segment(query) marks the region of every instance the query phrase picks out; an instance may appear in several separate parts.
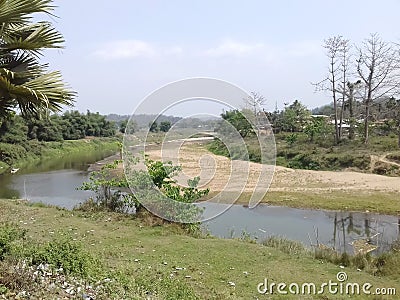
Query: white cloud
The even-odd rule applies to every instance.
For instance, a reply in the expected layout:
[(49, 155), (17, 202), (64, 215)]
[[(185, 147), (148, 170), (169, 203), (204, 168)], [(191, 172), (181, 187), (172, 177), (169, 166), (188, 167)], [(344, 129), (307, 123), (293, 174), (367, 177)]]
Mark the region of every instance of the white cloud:
[(231, 40), (227, 40), (223, 42), (218, 46), (214, 48), (209, 49), (205, 51), (205, 54), (209, 56), (223, 57), (224, 56), (247, 56), (253, 54), (258, 51), (262, 49), (264, 46), (262, 43), (250, 44), (238, 42)]
[(138, 40), (119, 40), (121, 41), (116, 41), (107, 44), (103, 46), (98, 50), (93, 53), (96, 56), (105, 59), (123, 59), (141, 57), (151, 57), (155, 55), (156, 51), (154, 47), (150, 44), (146, 42)]
[(237, 60), (238, 58), (255, 61), (265, 64), (272, 65), (270, 64), (279, 65), (286, 64), (288, 60), (299, 59), (311, 59), (321, 55), (321, 45), (320, 41), (309, 40), (280, 44), (270, 44), (261, 42), (245, 43), (239, 41), (229, 40), (225, 40), (215, 47), (207, 49), (202, 52), (202, 56), (217, 58), (229, 58)]
[(146, 58), (150, 58), (173, 55), (179, 55), (183, 53), (183, 48), (179, 46), (159, 46), (153, 45), (147, 42), (139, 40), (120, 40), (109, 43), (103, 45), (97, 50), (93, 52), (93, 55), (99, 58), (111, 60), (121, 59)]

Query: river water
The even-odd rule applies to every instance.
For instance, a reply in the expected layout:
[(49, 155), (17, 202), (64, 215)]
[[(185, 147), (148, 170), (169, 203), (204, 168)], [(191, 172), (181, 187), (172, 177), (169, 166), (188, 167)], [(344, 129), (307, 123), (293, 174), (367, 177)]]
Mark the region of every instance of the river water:
[[(302, 242), (307, 246), (322, 244), (336, 249), (342, 252), (352, 252), (351, 242), (361, 238), (368, 238), (371, 243), (378, 246), (374, 253), (380, 253), (388, 250), (392, 242), (400, 238), (400, 222), (399, 217), (386, 215), (379, 215), (368, 213), (342, 212), (319, 210), (298, 209), (264, 205), (259, 205), (253, 209), (234, 204), (229, 210), (215, 218), (204, 223), (203, 227), (213, 235), (226, 238), (239, 237), (251, 237), (260, 241), (270, 236), (279, 236)], [(42, 162), (29, 168), (22, 169), (15, 174), (7, 173), (0, 175), (0, 198), (20, 198), (35, 202), (41, 202), (66, 208), (71, 209), (92, 195), (90, 191), (76, 190), (83, 182), (88, 180), (89, 173), (88, 169), (89, 165), (113, 153), (92, 153), (71, 156), (66, 158)], [(225, 204), (201, 203), (204, 208), (210, 212), (220, 210), (219, 206)]]

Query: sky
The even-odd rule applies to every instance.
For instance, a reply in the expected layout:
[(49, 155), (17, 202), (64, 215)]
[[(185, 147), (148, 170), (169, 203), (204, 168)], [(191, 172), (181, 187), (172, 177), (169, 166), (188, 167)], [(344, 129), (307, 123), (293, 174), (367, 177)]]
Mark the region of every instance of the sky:
[[(324, 40), (335, 35), (341, 35), (358, 45), (372, 33), (378, 33), (384, 41), (400, 42), (400, 33), (398, 23), (400, 8), (400, 0), (338, 0), (332, 1), (310, 0), (295, 1), (285, 0), (276, 1), (178, 0), (163, 1), (159, 0), (118, 0), (112, 1), (96, 0), (56, 0), (55, 14), (58, 18), (42, 16), (44, 20), (50, 20), (65, 37), (65, 49), (46, 51), (42, 61), (48, 63), (51, 70), (61, 70), (65, 80), (78, 94), (74, 108), (83, 112), (88, 110), (102, 113), (131, 114), (150, 93), (171, 82), (194, 77), (207, 77), (227, 81), (248, 92), (253, 91), (262, 94), (267, 101), (264, 109), (272, 110), (277, 106), (281, 110), (286, 102), (291, 102), (297, 99), (311, 108), (329, 103), (331, 99), (328, 93), (315, 92), (312, 82), (319, 82), (327, 74), (328, 62), (322, 45)], [(183, 115), (196, 108), (187, 105), (173, 114)]]

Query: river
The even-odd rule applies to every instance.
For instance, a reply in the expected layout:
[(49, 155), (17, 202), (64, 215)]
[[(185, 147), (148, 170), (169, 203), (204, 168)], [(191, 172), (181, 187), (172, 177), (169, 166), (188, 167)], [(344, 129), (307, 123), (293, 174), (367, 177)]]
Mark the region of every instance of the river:
[[(203, 227), (215, 236), (227, 238), (238, 237), (251, 237), (260, 241), (270, 236), (279, 236), (302, 242), (307, 246), (321, 244), (334, 248), (342, 252), (352, 252), (351, 242), (363, 238), (368, 238), (370, 242), (378, 247), (375, 253), (380, 253), (388, 250), (392, 242), (400, 238), (400, 221), (398, 217), (386, 215), (380, 215), (368, 213), (342, 212), (319, 210), (298, 209), (265, 205), (259, 205), (253, 209), (238, 205), (234, 205), (224, 213), (213, 219), (204, 223)], [(81, 154), (47, 161), (42, 161), (38, 164), (21, 170), (14, 174), (7, 173), (0, 175), (0, 198), (10, 199), (15, 198), (26, 199), (33, 202), (41, 202), (66, 208), (71, 209), (92, 195), (90, 191), (76, 190), (89, 177), (88, 166), (113, 153), (98, 152)], [(218, 210), (221, 204), (209, 203), (201, 203), (207, 211)]]

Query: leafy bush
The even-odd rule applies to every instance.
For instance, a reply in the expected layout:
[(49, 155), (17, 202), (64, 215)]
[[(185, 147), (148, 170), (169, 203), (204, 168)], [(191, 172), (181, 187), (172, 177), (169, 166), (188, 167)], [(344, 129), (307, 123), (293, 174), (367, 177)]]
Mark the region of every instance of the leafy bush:
[(11, 165), (18, 161), (18, 160), (23, 159), (27, 157), (27, 152), (25, 148), (23, 146), (19, 145), (10, 144), (4, 143), (0, 143), (0, 160), (10, 165)]
[(0, 224), (0, 260), (2, 260), (11, 252), (14, 242), (24, 237), (26, 233), (25, 231), (20, 229), (16, 226), (11, 224), (3, 223), (5, 224)]
[(32, 140), (22, 144), (22, 145), (29, 154), (32, 154), (36, 156), (40, 156), (42, 153), (45, 147), (43, 142), (40, 142), (36, 140)]
[(330, 153), (322, 156), (322, 164), (324, 169), (340, 169), (347, 168), (351, 167), (356, 168), (363, 170), (369, 168), (370, 162), (370, 156), (365, 154), (361, 154), (339, 153)]
[(54, 268), (62, 268), (66, 274), (72, 274), (82, 276), (88, 276), (95, 275), (100, 268), (100, 264), (98, 260), (91, 256), (88, 252), (84, 250), (83, 245), (79, 242), (73, 241), (71, 236), (65, 234), (57, 237), (43, 245), (37, 245), (30, 248), (27, 255), (30, 259), (32, 265), (47, 264)]
[[(91, 199), (83, 204), (78, 209), (92, 210), (105, 209), (118, 212), (127, 212), (133, 207), (137, 213), (141, 210), (142, 205), (136, 197), (140, 192), (139, 199), (149, 201), (153, 207), (157, 207), (163, 211), (164, 216), (172, 216), (177, 211), (179, 211), (182, 220), (191, 216), (197, 216), (201, 211), (197, 207), (184, 211), (178, 210), (174, 210), (174, 202), (169, 201), (169, 206), (165, 208), (165, 197), (174, 200), (178, 203), (191, 203), (208, 194), (209, 190), (200, 190), (197, 188), (200, 178), (198, 177), (188, 180), (188, 187), (184, 187), (178, 186), (173, 178), (181, 170), (181, 166), (175, 166), (170, 162), (153, 161), (146, 156), (144, 160), (148, 173), (141, 170), (136, 170), (132, 165), (132, 168), (128, 167), (129, 173), (126, 177), (119, 177), (114, 174), (110, 174), (112, 170), (117, 168), (120, 161), (117, 160), (110, 164), (103, 166), (100, 171), (92, 172), (89, 179), (89, 182), (85, 182), (79, 189), (95, 191), (96, 195), (96, 199)], [(131, 188), (135, 190), (135, 194), (127, 193), (123, 193), (118, 190), (119, 187), (127, 188)], [(139, 159), (133, 158), (128, 161), (133, 164), (137, 163)], [(130, 179), (128, 185), (127, 176)]]
[(287, 163), (289, 168), (300, 169), (316, 170), (320, 169), (320, 163), (314, 159), (312, 155), (304, 153), (302, 153), (297, 155)]

